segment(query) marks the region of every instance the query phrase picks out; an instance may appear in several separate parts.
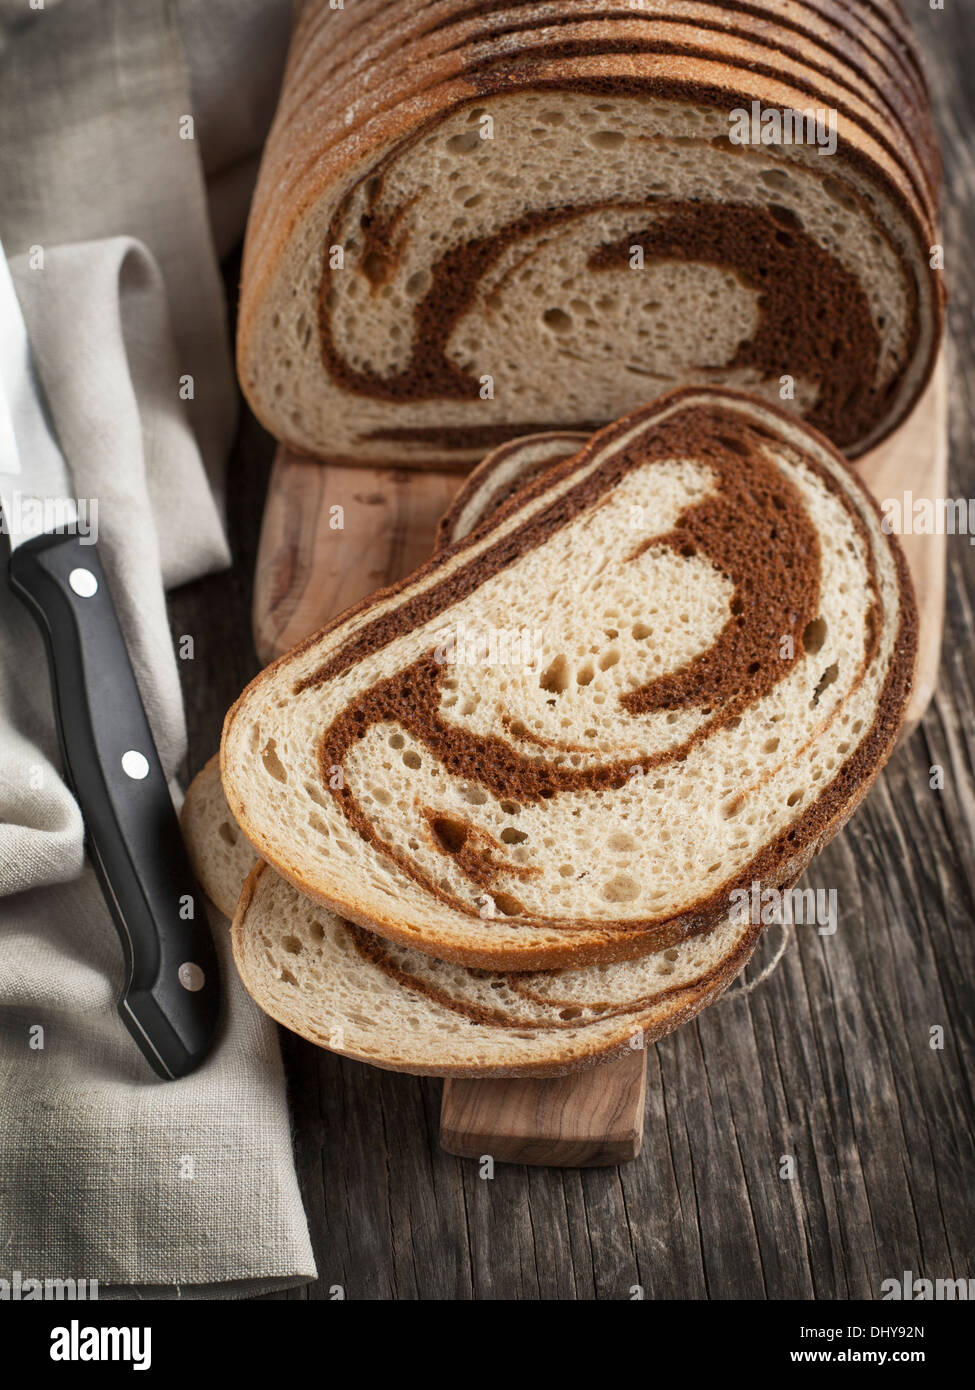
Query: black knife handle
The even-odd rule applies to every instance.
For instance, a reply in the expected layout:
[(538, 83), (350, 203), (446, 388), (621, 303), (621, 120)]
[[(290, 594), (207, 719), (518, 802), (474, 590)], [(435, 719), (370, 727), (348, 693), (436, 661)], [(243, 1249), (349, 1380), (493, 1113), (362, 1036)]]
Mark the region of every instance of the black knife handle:
[(155, 1071), (168, 1080), (188, 1074), (205, 1058), (215, 1036), (220, 998), (216, 956), (202, 897), (191, 870), (168, 789), (95, 546), (64, 530), (37, 536), (14, 549), (9, 563), (12, 588), (31, 610), (43, 633), (50, 665), (56, 717), (65, 769), (83, 814), (91, 856), (122, 943), (127, 981), (119, 1007), (121, 1017)]

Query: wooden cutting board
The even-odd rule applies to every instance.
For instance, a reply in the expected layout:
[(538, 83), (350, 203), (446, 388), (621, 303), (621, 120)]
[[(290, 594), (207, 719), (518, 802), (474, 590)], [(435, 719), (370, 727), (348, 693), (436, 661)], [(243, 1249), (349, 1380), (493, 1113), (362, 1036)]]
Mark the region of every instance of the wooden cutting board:
[[(436, 524), (459, 485), (459, 476), (406, 470), (332, 468), (302, 458), (280, 448), (272, 468), (255, 576), (253, 619), (255, 645), (262, 662), (274, 659), (365, 595), (405, 576), (431, 553)], [(579, 1167), (614, 1164), (638, 1156), (642, 1141), (647, 1054), (639, 1050), (621, 1059), (567, 1078), (502, 1081), (444, 1081), (440, 1141), (449, 1152), (468, 1157), (490, 1156), (499, 1161)], [(932, 382), (909, 421), (886, 443), (860, 461), (857, 469), (880, 501), (910, 492), (916, 497), (944, 498), (947, 488), (947, 370), (943, 355)], [(916, 728), (934, 692), (940, 659), (945, 600), (945, 537), (911, 535), (902, 538), (917, 589), (921, 618), (919, 669), (904, 735)]]

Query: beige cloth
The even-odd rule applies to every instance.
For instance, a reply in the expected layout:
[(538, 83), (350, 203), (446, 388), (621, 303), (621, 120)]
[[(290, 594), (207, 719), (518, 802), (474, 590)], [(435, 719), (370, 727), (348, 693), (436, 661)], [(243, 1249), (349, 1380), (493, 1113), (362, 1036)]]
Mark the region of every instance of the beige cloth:
[[(34, 11), (21, 0), (0, 0), (0, 229), (76, 493), (98, 503), (99, 547), (165, 770), (172, 777), (187, 747), (177, 668), (167, 623), (164, 589), (225, 566), (229, 560), (216, 493), (234, 428), (236, 403), (215, 237), (223, 250), (240, 234), (249, 186), (280, 73), (290, 9), (287, 0), (54, 0)], [(178, 1082), (160, 1082), (150, 1073), (115, 1012), (122, 981), (121, 949), (84, 853), (82, 818), (61, 774), (44, 653), (36, 626), (0, 580), (0, 1278), (97, 1278), (104, 1293), (138, 1285), (146, 1296), (241, 1296), (312, 1279), (315, 1268), (294, 1170), (283, 1076), (274, 1028), (242, 991), (229, 959), (225, 921), (213, 919), (224, 968), (224, 1022), (218, 1047), (199, 1073)], [(179, 381), (193, 376), (194, 400), (180, 400)]]

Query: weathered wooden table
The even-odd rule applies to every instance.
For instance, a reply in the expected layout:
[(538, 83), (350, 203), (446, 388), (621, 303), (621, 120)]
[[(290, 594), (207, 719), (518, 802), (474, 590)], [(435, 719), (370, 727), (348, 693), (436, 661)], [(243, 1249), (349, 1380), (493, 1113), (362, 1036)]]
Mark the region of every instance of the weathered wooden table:
[[(294, 1115), (297, 1163), (320, 1271), (319, 1283), (280, 1297), (323, 1299), (339, 1284), (348, 1298), (627, 1299), (638, 1284), (649, 1298), (875, 1298), (889, 1276), (975, 1277), (975, 617), (975, 552), (965, 536), (949, 540), (949, 609), (940, 689), (919, 733), (897, 753), (862, 811), (813, 866), (807, 886), (837, 889), (841, 929), (831, 938), (804, 928), (777, 973), (753, 995), (723, 1002), (655, 1048), (650, 1056), (645, 1147), (640, 1159), (619, 1169), (549, 1170), (498, 1165), (493, 1180), (481, 1180), (476, 1164), (447, 1156), (437, 1146), (440, 1082), (383, 1072), (342, 1059), (282, 1033)], [(952, 497), (975, 494), (975, 5), (949, 0), (943, 12), (906, 0), (922, 39), (942, 130), (946, 170), (945, 242), (952, 297)], [(245, 412), (227, 486), (235, 569), (173, 595), (172, 632), (194, 634), (197, 657), (183, 666), (193, 772), (217, 747), (223, 712), (258, 666), (250, 640), (250, 582), (273, 443)]]

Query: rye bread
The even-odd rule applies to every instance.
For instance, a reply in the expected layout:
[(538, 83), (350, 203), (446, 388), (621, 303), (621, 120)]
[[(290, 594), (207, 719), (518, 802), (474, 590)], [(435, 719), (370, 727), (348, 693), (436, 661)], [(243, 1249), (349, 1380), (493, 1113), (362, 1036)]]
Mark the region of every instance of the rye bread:
[[(916, 609), (902, 552), (881, 528), (878, 510), (844, 461), (821, 437), (777, 410), (732, 392), (684, 390), (619, 422), (518, 492), (491, 517), (404, 582), (361, 604), (258, 676), (227, 716), (222, 747), (223, 782), (231, 812), (258, 852), (303, 893), (381, 936), (461, 964), (507, 971), (605, 963), (667, 949), (724, 921), (736, 889), (791, 883), (858, 804), (893, 746), (909, 693), (916, 650)], [(535, 630), (542, 633), (532, 666), (452, 660), (449, 636), (501, 630)]]
[[(673, 383), (719, 379), (778, 398), (783, 374), (796, 378), (795, 406), (854, 454), (878, 441), (905, 416), (928, 378), (942, 330), (944, 290), (926, 260), (934, 240), (938, 169), (926, 98), (903, 99), (908, 73), (889, 59), (902, 43), (897, 25), (874, 12), (850, 16), (841, 5), (753, 4), (739, 18), (731, 6), (678, 7), (703, 22), (655, 13), (580, 21), (562, 6), (404, 6), (306, 14), (268, 149), (248, 233), (238, 346), (242, 382), (259, 416), (284, 442), (334, 461), (465, 467), (503, 439), (529, 430), (595, 426)], [(720, 147), (729, 109), (754, 99), (769, 107), (838, 105), (840, 149), (832, 160), (807, 148)], [(792, 307), (758, 332), (754, 315), (780, 282)], [(511, 16), (560, 22), (478, 41)], [(504, 140), (470, 145), (481, 113), (492, 114)], [(622, 252), (643, 243), (651, 268), (634, 277)], [(325, 263), (332, 246), (344, 249), (341, 273)], [(504, 189), (505, 169), (522, 170), (511, 198)], [(691, 341), (683, 326), (694, 315), (701, 331)], [(876, 40), (886, 22), (891, 47)], [(494, 395), (479, 392), (487, 373)]]

